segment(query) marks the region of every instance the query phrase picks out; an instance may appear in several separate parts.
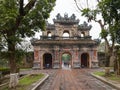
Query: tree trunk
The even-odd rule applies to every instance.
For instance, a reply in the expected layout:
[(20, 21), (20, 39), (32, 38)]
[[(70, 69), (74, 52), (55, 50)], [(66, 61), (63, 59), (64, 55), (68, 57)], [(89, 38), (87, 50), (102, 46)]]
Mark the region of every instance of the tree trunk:
[(8, 42), (8, 54), (9, 58), (7, 59), (9, 59), (10, 69), (10, 80), (9, 87), (11, 88), (15, 88), (18, 83), (18, 76), (16, 63), (15, 56), (15, 41), (10, 38), (12, 37), (16, 34), (9, 32), (8, 36), (7, 34)]
[[(120, 54), (118, 52), (117, 55), (117, 75), (120, 75)], [(119, 50), (119, 49), (118, 48), (118, 50)]]
[(106, 58), (106, 60), (105, 67), (109, 67), (110, 63), (110, 56), (111, 58), (110, 53), (109, 53), (105, 56)]
[(11, 73), (10, 76), (10, 80), (9, 87), (11, 88), (15, 88), (18, 84), (19, 80), (18, 82), (18, 73)]
[(117, 68), (117, 58), (115, 56), (114, 63), (114, 70), (115, 74), (116, 74), (118, 66)]

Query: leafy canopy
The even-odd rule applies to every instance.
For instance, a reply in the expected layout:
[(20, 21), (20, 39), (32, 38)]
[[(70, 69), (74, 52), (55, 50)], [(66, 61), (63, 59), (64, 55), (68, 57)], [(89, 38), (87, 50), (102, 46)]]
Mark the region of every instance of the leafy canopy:
[(55, 4), (55, 0), (29, 0), (27, 4), (24, 4), (24, 0), (0, 0), (0, 35), (3, 37), (7, 40), (8, 40), (7, 34), (9, 34), (9, 32), (13, 32), (15, 34), (13, 34), (9, 37), (9, 41), (10, 40), (14, 42), (20, 42), (20, 38), (23, 38), (27, 36), (28, 37), (30, 37), (34, 35), (36, 31), (43, 30), (45, 29), (45, 22), (46, 20), (49, 16), (49, 14), (53, 8), (53, 7)]
[[(111, 0), (99, 0), (96, 9), (93, 10), (89, 8), (86, 8), (82, 10), (82, 15), (86, 17), (87, 17), (89, 22), (92, 20), (96, 21), (97, 22), (101, 25), (102, 30), (101, 35), (102, 38), (105, 38), (109, 35), (110, 36), (112, 41), (114, 42), (116, 39), (117, 43), (120, 43), (120, 0), (113, 0), (115, 1)], [(103, 23), (104, 21), (103, 25), (101, 20), (97, 20), (97, 15), (98, 15), (100, 14), (102, 15)]]

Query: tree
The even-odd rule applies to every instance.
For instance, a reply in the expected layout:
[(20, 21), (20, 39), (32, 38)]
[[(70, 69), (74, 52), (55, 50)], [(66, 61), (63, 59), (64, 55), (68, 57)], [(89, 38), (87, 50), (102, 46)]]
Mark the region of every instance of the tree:
[(65, 62), (69, 62), (71, 57), (70, 56), (69, 54), (63, 54), (62, 56), (62, 60)]
[(115, 72), (119, 72), (115, 74), (120, 74), (119, 70), (120, 66), (118, 65), (119, 63), (118, 58), (117, 60), (118, 54), (115, 54), (118, 52), (115, 51), (116, 45), (115, 47), (115, 43), (120, 43), (120, 37), (119, 39), (120, 35), (120, 32), (119, 34), (120, 30), (120, 5), (119, 7), (120, 1), (118, 0), (113, 0), (115, 1), (111, 0), (107, 1), (109, 0), (101, 0), (103, 1), (99, 2), (99, 6), (101, 9), (102, 15), (104, 19), (105, 22), (107, 22), (105, 23), (109, 25), (109, 31), (108, 32), (111, 38), (111, 40), (113, 43), (111, 47), (110, 48), (112, 52), (113, 57), (114, 56), (113, 60), (114, 58), (114, 68)]
[[(114, 47), (117, 39), (117, 41), (119, 41), (119, 37), (120, 35), (118, 33), (120, 30), (119, 31), (120, 23), (119, 25), (120, 19), (119, 21), (120, 13), (119, 15), (120, 9), (120, 5), (119, 7), (120, 1), (118, 0), (114, 0), (114, 2), (111, 0), (95, 0), (97, 1), (96, 8), (89, 8), (88, 1), (90, 0), (86, 0), (88, 6), (87, 8), (83, 8), (81, 9), (78, 4), (77, 1), (78, 0), (74, 0), (78, 8), (82, 13), (83, 16), (87, 17), (88, 21), (89, 22), (94, 21), (98, 23), (99, 23), (99, 24), (101, 28), (101, 39), (102, 37), (105, 41), (106, 45), (106, 65), (108, 68), (111, 56), (115, 55), (114, 54)], [(102, 18), (103, 19), (98, 19), (97, 16), (101, 14)]]
[[(49, 14), (53, 8), (53, 7), (55, 4), (55, 0), (28, 0), (28, 3), (26, 4), (25, 5), (24, 0), (1, 0), (0, 3), (0, 34), (5, 41), (6, 41), (7, 45), (8, 53), (8, 57), (10, 65), (10, 73), (11, 71), (10, 78), (10, 87), (15, 87), (17, 82), (17, 79), (13, 79), (16, 77), (17, 73), (16, 58), (15, 54), (16, 50), (16, 45), (22, 41), (22, 38), (26, 37), (30, 37), (32, 36), (41, 29), (42, 30), (46, 29), (45, 28), (45, 22), (46, 20), (49, 16)], [(13, 86), (12, 84), (13, 82)]]

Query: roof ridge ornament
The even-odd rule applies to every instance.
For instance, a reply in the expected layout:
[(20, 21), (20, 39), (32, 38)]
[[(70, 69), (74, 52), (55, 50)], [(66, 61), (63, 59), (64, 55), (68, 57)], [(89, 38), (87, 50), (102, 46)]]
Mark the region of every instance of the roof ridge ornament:
[(68, 17), (68, 13), (65, 13), (64, 16), (65, 19), (70, 19)]
[(79, 23), (79, 19), (76, 19), (76, 18), (75, 14), (73, 14), (69, 17), (68, 18), (68, 13), (65, 13), (63, 17), (59, 14), (61, 13), (58, 13), (56, 16), (56, 20), (55, 18), (53, 19), (54, 23), (67, 24), (78, 24)]
[(81, 23), (78, 28), (78, 29), (83, 30), (89, 30), (93, 27), (90, 25), (88, 25), (88, 24), (85, 20), (82, 25)]
[(58, 20), (62, 18), (59, 12), (56, 16), (56, 17)]

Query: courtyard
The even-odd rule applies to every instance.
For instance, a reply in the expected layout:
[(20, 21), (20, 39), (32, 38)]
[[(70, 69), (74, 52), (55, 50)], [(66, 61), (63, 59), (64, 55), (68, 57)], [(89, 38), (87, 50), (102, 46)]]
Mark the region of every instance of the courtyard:
[(21, 74), (36, 73), (45, 73), (49, 74), (49, 78), (41, 85), (36, 89), (38, 90), (117, 90), (106, 84), (91, 76), (91, 74), (92, 72), (100, 70), (101, 69), (90, 69), (86, 68), (76, 69), (64, 68), (62, 69), (50, 69), (40, 70), (36, 70), (22, 71)]

